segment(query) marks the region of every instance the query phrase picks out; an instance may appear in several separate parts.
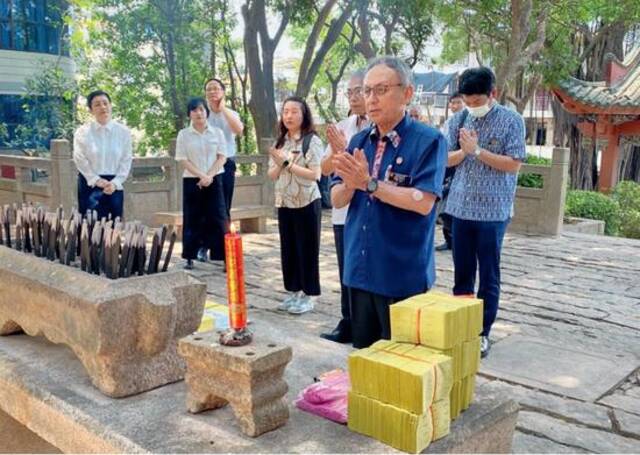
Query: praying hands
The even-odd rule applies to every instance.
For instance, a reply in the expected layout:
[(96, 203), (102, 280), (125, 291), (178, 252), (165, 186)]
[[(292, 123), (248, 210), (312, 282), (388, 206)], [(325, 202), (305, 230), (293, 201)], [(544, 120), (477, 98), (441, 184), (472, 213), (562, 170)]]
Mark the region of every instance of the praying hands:
[(332, 160), (336, 175), (341, 177), (345, 185), (349, 189), (356, 189), (365, 191), (370, 178), (368, 162), (363, 150), (356, 148), (353, 155), (346, 153), (340, 153), (335, 155)]

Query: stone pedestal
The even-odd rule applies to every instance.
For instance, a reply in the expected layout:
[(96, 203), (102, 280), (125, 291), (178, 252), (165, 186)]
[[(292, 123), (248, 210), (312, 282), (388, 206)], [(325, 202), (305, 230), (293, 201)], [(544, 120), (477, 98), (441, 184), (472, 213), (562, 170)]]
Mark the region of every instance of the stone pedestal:
[(203, 313), (207, 287), (183, 272), (171, 272), (114, 280), (89, 274), (80, 270), (0, 246), (0, 336), (22, 331), (32, 336), (42, 335), (50, 341), (67, 345), (81, 361), (94, 385), (109, 397), (121, 397), (142, 392), (183, 378), (185, 369), (184, 362), (177, 352), (177, 340), (197, 330)]
[(284, 425), (289, 417), (289, 410), (284, 397), (288, 390), (288, 386), (283, 377), (285, 369), (292, 357), (292, 348), (280, 344), (260, 339), (242, 347), (228, 347), (219, 344), (217, 332), (209, 332), (202, 334), (196, 334), (179, 340), (179, 352), (187, 363), (186, 383), (188, 388), (187, 405), (189, 412), (196, 413), (230, 404), (242, 430), (248, 436), (255, 437)]

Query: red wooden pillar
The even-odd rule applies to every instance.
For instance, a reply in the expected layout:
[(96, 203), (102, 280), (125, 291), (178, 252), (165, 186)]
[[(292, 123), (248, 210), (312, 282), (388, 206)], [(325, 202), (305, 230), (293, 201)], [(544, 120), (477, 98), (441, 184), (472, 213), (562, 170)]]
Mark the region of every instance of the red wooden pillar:
[(607, 135), (608, 144), (601, 158), (601, 163), (598, 181), (598, 190), (605, 193), (612, 191), (617, 183), (618, 173), (619, 143), (620, 134), (614, 131), (610, 131)]

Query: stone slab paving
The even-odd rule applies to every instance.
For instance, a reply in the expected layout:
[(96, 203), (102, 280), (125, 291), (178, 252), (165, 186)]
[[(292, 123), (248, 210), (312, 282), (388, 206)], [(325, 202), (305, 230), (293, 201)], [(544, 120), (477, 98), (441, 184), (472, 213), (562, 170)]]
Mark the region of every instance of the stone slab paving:
[(635, 360), (632, 356), (624, 356), (620, 353), (614, 357), (600, 355), (515, 335), (511, 335), (493, 347), (491, 354), (483, 363), (483, 373), (492, 377), (557, 394), (588, 401), (595, 401), (617, 385), (621, 378), (625, 378), (636, 369)]
[[(555, 238), (507, 234), (504, 244), (502, 262), (502, 293), (501, 308), (492, 333), (495, 352), (523, 349), (508, 339), (517, 336), (543, 343), (547, 348), (529, 352), (509, 353), (513, 360), (520, 354), (520, 368), (528, 360), (534, 365), (546, 365), (551, 372), (555, 362), (562, 357), (564, 371), (583, 377), (593, 373), (607, 360), (612, 371), (597, 370), (607, 376), (588, 387), (581, 386), (582, 393), (572, 394), (544, 383), (534, 383), (515, 377), (503, 368), (501, 372), (490, 369), (490, 361), (482, 364), (478, 383), (489, 392), (513, 395), (524, 409), (518, 423), (513, 450), (518, 453), (605, 452), (640, 452), (640, 277), (640, 241), (574, 233), (567, 233)], [(269, 220), (267, 234), (244, 236), (246, 281), (250, 307), (268, 312), (276, 312), (276, 307), (285, 294), (282, 285), (279, 244), (276, 221)], [(332, 329), (339, 315), (339, 282), (329, 212), (324, 213), (320, 257), (322, 293), (314, 312), (299, 317), (286, 315), (281, 316), (299, 321), (300, 330), (313, 334)], [(226, 298), (226, 285), (221, 265), (199, 263), (194, 274), (207, 281), (209, 296), (222, 303)], [(453, 266), (450, 252), (441, 252), (436, 255), (437, 288), (450, 292), (453, 282)], [(578, 351), (582, 356), (573, 365), (566, 351)], [(438, 227), (436, 243), (443, 241)]]

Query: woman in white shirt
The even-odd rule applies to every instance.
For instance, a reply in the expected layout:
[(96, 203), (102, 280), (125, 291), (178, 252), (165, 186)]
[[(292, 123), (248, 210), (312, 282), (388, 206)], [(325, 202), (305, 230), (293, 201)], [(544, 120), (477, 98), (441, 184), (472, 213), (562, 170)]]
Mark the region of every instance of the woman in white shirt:
[(124, 125), (112, 120), (112, 106), (110, 97), (105, 91), (97, 90), (89, 94), (87, 98), (87, 104), (95, 120), (78, 128), (74, 135), (73, 159), (79, 172), (78, 181), (78, 201), (80, 213), (84, 215), (89, 210), (95, 210), (100, 218), (110, 216), (114, 218), (123, 216), (123, 184), (129, 174), (132, 161), (132, 143), (130, 130)]
[(195, 98), (189, 101), (187, 109), (191, 124), (179, 132), (176, 145), (176, 159), (184, 165), (183, 182), (183, 251), (182, 256), (186, 261), (185, 268), (192, 269), (194, 260), (201, 245), (210, 250), (210, 259), (215, 260), (224, 260), (224, 236), (228, 229), (228, 221), (222, 189), (222, 177), (226, 156), (226, 144), (223, 133), (220, 129), (206, 123), (210, 111), (204, 98)]
[(282, 268), (284, 285), (289, 294), (278, 309), (294, 314), (301, 314), (313, 310), (315, 296), (320, 295), (319, 271), (319, 256), (321, 213), (320, 191), (317, 182), (320, 178), (320, 164), (323, 153), (323, 144), (315, 133), (312, 115), (306, 102), (298, 97), (289, 97), (284, 101), (279, 126), (279, 136), (274, 148), (270, 148), (269, 176), (275, 182), (275, 195), (279, 226)]

